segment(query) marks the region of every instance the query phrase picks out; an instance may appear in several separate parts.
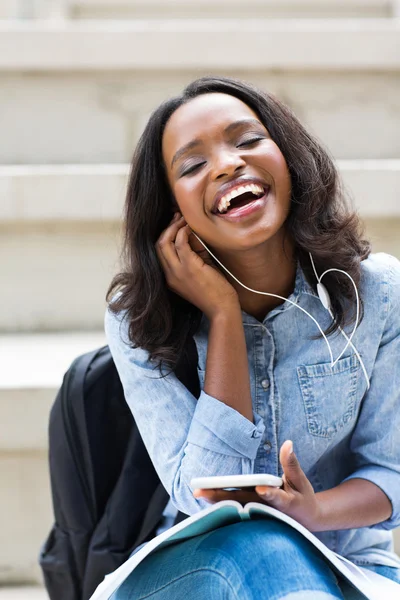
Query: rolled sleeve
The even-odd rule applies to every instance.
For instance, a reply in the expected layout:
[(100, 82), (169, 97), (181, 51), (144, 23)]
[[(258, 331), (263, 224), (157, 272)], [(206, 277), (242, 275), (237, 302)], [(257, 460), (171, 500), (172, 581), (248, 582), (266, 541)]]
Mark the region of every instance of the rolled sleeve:
[(386, 494), (392, 505), (392, 516), (385, 521), (372, 526), (371, 528), (390, 530), (400, 526), (400, 445), (399, 441), (400, 421), (400, 370), (398, 366), (400, 355), (400, 261), (390, 256), (389, 269), (385, 279), (388, 284), (387, 319), (375, 362), (370, 382), (370, 388), (364, 397), (359, 417), (349, 446), (355, 459), (355, 469), (346, 479), (363, 478), (375, 484)]
[(263, 421), (259, 415), (254, 414), (254, 424), (234, 409), (202, 391), (195, 410), (188, 434), (188, 442), (232, 457), (255, 459), (265, 428)]

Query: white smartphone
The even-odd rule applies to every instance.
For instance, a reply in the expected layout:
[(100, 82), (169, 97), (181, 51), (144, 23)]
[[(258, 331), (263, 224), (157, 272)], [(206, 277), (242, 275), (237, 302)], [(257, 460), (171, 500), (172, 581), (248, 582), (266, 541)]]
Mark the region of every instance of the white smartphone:
[(190, 483), (192, 489), (238, 489), (259, 486), (266, 486), (281, 487), (283, 484), (283, 478), (268, 474), (246, 474), (244, 475), (238, 475), (216, 476), (193, 478)]

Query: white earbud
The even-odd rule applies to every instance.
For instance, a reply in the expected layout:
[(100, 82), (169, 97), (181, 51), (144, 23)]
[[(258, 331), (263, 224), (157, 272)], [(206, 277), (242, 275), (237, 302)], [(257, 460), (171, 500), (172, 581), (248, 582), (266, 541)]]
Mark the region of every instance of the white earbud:
[(330, 310), (331, 308), (331, 303), (329, 294), (326, 288), (322, 283), (318, 282), (317, 285), (317, 291), (319, 298), (325, 309)]
[(313, 316), (300, 306), (287, 298), (275, 294), (254, 290), (245, 285), (241, 282), (226, 268), (197, 235), (192, 229), (193, 234), (214, 259), (236, 282), (244, 288), (254, 293), (278, 298), (288, 302), (303, 312), (316, 324), (328, 347), (331, 359), (331, 368), (335, 365), (344, 353), (349, 345), (352, 347), (361, 365), (367, 384), (367, 389), (370, 389), (370, 381), (364, 364), (356, 348), (352, 343), (352, 339), (356, 331), (359, 320), (359, 297), (357, 288), (354, 281), (348, 273), (339, 269), (330, 269), (326, 271), (320, 276), (317, 274), (311, 253), (309, 253), (312, 265), (317, 281), (317, 290), (318, 296), (323, 306), (329, 313), (332, 319), (335, 320), (332, 310), (331, 302), (329, 294), (326, 288), (321, 282), (322, 278), (329, 272), (335, 271), (343, 273), (352, 281), (355, 291), (357, 303), (356, 320), (350, 339), (340, 326), (338, 326), (339, 331), (348, 342), (338, 357), (334, 361), (331, 347), (327, 338), (319, 324)]

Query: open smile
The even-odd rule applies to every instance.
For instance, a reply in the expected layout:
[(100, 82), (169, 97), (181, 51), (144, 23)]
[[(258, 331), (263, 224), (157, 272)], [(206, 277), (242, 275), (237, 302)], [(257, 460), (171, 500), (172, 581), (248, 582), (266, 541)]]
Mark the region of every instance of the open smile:
[[(247, 184), (249, 185), (238, 187), (235, 191), (239, 193), (231, 198), (228, 204), (226, 199), (222, 198), (219, 204), (222, 210), (217, 210), (214, 214), (217, 216), (226, 220), (237, 221), (249, 216), (261, 210), (266, 206), (270, 192), (270, 186), (265, 186), (261, 187), (254, 184)], [(253, 190), (248, 189), (253, 186), (257, 189)]]

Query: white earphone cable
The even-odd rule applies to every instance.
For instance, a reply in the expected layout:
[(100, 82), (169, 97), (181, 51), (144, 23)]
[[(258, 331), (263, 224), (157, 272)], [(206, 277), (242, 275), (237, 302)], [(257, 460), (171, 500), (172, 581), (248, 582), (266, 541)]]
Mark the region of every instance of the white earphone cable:
[(330, 345), (322, 329), (314, 317), (311, 315), (304, 309), (300, 306), (294, 302), (286, 298), (276, 294), (258, 291), (251, 288), (247, 286), (238, 280), (219, 260), (200, 239), (193, 231), (192, 232), (200, 242), (206, 249), (210, 254), (221, 266), (237, 283), (247, 290), (257, 294), (270, 296), (278, 298), (288, 302), (296, 307), (302, 311), (313, 320), (316, 325), (324, 338), (329, 350), (331, 358), (331, 363), (333, 363), (333, 355), (331, 350)]
[[(339, 325), (338, 327), (339, 331), (346, 338), (347, 343), (338, 358), (334, 361), (331, 347), (327, 338), (319, 324), (313, 316), (296, 303), (286, 298), (276, 294), (255, 290), (247, 286), (238, 280), (221, 262), (210, 250), (203, 241), (199, 237), (192, 229), (193, 234), (219, 265), (240, 285), (247, 290), (257, 294), (275, 297), (284, 301), (288, 302), (303, 312), (316, 324), (327, 345), (330, 354), (331, 362), (331, 367), (333, 367), (341, 357), (349, 345), (352, 347), (362, 367), (364, 375), (366, 379), (368, 388), (369, 390), (370, 384), (369, 379), (364, 365), (358, 352), (352, 343), (352, 339), (357, 329), (359, 316), (359, 297), (357, 288), (353, 280), (349, 274), (344, 271), (337, 269), (330, 269), (326, 271), (319, 277), (316, 271), (313, 259), (310, 252), (310, 258), (317, 281), (322, 287), (321, 280), (326, 273), (333, 271), (341, 272), (348, 276), (351, 280), (355, 289), (357, 301), (357, 310), (356, 323), (350, 337), (350, 339)], [(335, 320), (329, 306), (327, 309), (332, 319)], [(329, 301), (329, 295), (324, 287), (328, 299)]]
[[(324, 275), (329, 272), (334, 271), (340, 272), (344, 274), (349, 277), (353, 284), (357, 300), (356, 324), (350, 337), (350, 339), (347, 335), (343, 329), (337, 324), (337, 326), (340, 332), (345, 338), (347, 341), (346, 345), (334, 363), (335, 365), (344, 353), (349, 345), (352, 347), (358, 359), (363, 370), (364, 375), (367, 383), (367, 389), (371, 388), (370, 387), (370, 383), (368, 375), (364, 364), (358, 351), (352, 342), (352, 339), (358, 325), (359, 319), (359, 296), (357, 287), (354, 282), (354, 281), (348, 273), (342, 270), (338, 269), (331, 269), (327, 270), (319, 277), (315, 267), (314, 261), (311, 253), (309, 253), (310, 258), (314, 273), (318, 282), (320, 283)], [(332, 320), (336, 321), (336, 319), (332, 312), (330, 306), (328, 310)]]

